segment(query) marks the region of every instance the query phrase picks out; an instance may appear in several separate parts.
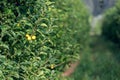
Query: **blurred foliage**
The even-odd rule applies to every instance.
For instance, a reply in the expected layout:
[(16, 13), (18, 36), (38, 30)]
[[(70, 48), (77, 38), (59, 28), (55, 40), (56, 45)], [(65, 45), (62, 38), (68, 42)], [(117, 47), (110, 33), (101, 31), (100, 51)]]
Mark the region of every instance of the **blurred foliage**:
[(105, 19), (103, 21), (102, 30), (102, 34), (106, 39), (110, 40), (118, 45), (120, 45), (120, 1), (118, 0), (118, 1), (115, 7), (114, 7), (107, 11), (105, 15)]
[(88, 15), (86, 10), (80, 0), (62, 0), (64, 1), (56, 0), (1, 0), (0, 3), (0, 80), (59, 80), (60, 78), (59, 74), (61, 73), (68, 64), (68, 63), (72, 61), (77, 60), (80, 58), (80, 54), (84, 52), (88, 43), (89, 38), (89, 26), (88, 19), (89, 15)]
[(120, 78), (120, 63), (119, 65), (120, 61), (120, 49), (112, 45), (114, 45), (114, 44), (108, 41), (100, 36), (95, 36), (91, 37), (92, 39), (92, 41), (90, 43), (90, 48), (87, 49), (84, 54), (81, 55), (81, 58), (80, 63), (76, 70), (75, 69), (75, 73), (73, 74), (71, 79), (67, 79), (70, 80), (119, 80)]

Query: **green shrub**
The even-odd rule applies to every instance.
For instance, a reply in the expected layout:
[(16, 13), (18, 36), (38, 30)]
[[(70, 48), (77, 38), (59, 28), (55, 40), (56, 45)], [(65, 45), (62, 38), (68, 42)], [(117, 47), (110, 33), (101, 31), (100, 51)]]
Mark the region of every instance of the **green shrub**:
[(87, 46), (88, 41), (87, 37), (89, 32), (88, 15), (84, 8), (82, 4), (79, 0), (73, 1), (75, 0), (63, 0), (62, 2), (59, 0), (6, 0), (1, 0), (0, 5), (0, 20), (1, 18), (0, 25), (0, 79), (3, 80), (59, 80), (59, 75), (64, 69), (67, 64), (72, 61), (75, 60), (79, 59), (79, 54), (83, 51), (84, 51), (86, 46)]
[[(74, 75), (74, 79), (72, 80), (95, 80), (93, 79), (98, 80), (118, 80), (120, 78), (119, 73), (120, 75), (120, 66), (118, 62), (113, 58), (113, 56), (111, 57), (107, 55), (109, 54), (103, 53), (103, 55), (100, 51), (100, 53), (93, 53), (93, 55), (89, 54), (86, 54), (83, 56), (81, 61), (80, 64), (76, 70), (75, 74)], [(94, 60), (93, 58), (94, 56)]]
[(105, 38), (110, 40), (114, 42), (115, 43), (119, 44), (120, 46), (120, 2), (119, 0), (115, 7), (112, 8), (108, 11), (107, 12), (105, 16), (105, 18), (103, 22), (102, 29), (102, 34)]

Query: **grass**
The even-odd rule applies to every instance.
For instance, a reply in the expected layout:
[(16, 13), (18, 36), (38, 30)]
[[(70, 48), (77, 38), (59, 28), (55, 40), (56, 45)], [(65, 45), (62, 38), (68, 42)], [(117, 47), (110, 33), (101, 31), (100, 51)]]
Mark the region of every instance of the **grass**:
[(72, 79), (71, 77), (65, 80), (119, 80), (120, 78), (120, 49), (111, 42), (104, 39), (103, 37), (97, 35), (95, 36), (91, 36), (90, 47), (90, 49), (85, 52), (87, 53), (80, 56), (82, 57), (80, 63), (80, 64), (73, 75), (72, 74)]

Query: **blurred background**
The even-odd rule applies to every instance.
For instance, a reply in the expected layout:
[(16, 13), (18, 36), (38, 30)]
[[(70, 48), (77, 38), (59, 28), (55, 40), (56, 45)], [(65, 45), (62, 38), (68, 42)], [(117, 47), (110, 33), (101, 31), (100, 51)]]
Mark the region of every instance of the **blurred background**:
[(120, 12), (120, 1), (118, 0), (84, 0), (85, 4), (91, 15), (89, 21), (91, 26), (90, 35), (90, 42), (88, 52), (86, 52), (87, 54), (82, 55), (82, 58), (79, 65), (76, 70), (75, 74), (74, 75), (74, 79), (70, 79), (73, 80), (119, 80), (120, 78), (120, 42)]

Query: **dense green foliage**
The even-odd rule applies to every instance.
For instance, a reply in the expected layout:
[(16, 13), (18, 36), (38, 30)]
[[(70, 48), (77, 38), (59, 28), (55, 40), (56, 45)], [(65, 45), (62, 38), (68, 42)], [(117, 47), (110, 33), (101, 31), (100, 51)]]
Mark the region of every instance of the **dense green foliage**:
[(114, 42), (115, 43), (120, 45), (120, 2), (119, 0), (115, 7), (112, 8), (108, 11), (107, 12), (105, 16), (105, 18), (103, 22), (102, 29), (102, 33), (105, 38), (110, 40)]
[(62, 72), (69, 62), (79, 59), (79, 54), (82, 53), (87, 45), (88, 39), (87, 40), (89, 30), (88, 17), (88, 15), (80, 0), (61, 0), (63, 1), (57, 0), (1, 0), (0, 3), (0, 80), (59, 80), (59, 74)]

